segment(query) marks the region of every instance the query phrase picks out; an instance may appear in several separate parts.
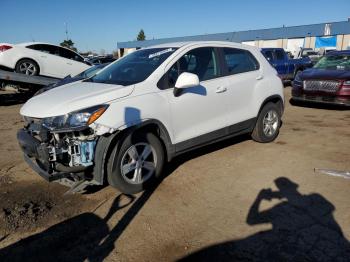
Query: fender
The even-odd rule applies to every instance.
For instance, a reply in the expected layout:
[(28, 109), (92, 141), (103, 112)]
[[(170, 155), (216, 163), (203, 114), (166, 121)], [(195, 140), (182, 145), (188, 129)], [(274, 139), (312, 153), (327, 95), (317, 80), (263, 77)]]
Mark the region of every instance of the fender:
[(281, 108), (281, 115), (283, 114), (284, 110), (284, 101), (280, 95), (273, 95), (268, 97), (263, 101), (263, 102), (260, 107), (258, 115), (258, 117), (260, 113), (263, 108), (268, 102), (272, 102), (276, 103), (281, 102), (280, 104)]
[(114, 146), (118, 146), (119, 139), (131, 133), (141, 129), (150, 130), (159, 133), (157, 134), (163, 143), (166, 151), (167, 156), (167, 160), (170, 161), (175, 155), (175, 147), (172, 143), (168, 132), (164, 125), (159, 121), (155, 119), (151, 119), (141, 122), (137, 123), (131, 126), (127, 125), (125, 129), (119, 130), (112, 134), (100, 136), (98, 140), (96, 145), (95, 152), (93, 172), (93, 183), (99, 185), (103, 185), (105, 180), (107, 169), (107, 162), (110, 155), (114, 147)]

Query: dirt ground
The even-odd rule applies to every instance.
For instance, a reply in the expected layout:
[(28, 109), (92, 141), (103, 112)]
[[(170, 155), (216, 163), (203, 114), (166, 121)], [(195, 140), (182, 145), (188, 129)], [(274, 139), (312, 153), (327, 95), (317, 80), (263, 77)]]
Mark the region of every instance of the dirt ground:
[(23, 124), (18, 112), (21, 106), (13, 96), (0, 94), (0, 261), (143, 261), (173, 261), (178, 259), (205, 261), (250, 261), (350, 261), (350, 180), (313, 172), (315, 167), (350, 171), (350, 110), (294, 106), (289, 103), (290, 87), (285, 87), (286, 107), (279, 137), (273, 143), (261, 144), (254, 142), (245, 136), (222, 142), (184, 155), (174, 160), (167, 169), (167, 174), (162, 183), (152, 190), (133, 196), (122, 195), (111, 187), (91, 188), (86, 194), (64, 195), (66, 187), (44, 181), (25, 164), (16, 141), (16, 132)]

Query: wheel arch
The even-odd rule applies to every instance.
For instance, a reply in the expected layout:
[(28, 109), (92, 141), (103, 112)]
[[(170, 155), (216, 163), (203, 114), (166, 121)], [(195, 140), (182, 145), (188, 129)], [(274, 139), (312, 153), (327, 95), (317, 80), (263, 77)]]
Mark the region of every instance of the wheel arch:
[(35, 59), (28, 57), (21, 57), (20, 60), (19, 58), (15, 64), (15, 71), (17, 67), (17, 65), (18, 65), (20, 61), (25, 60), (30, 60), (37, 64), (38, 68), (38, 75), (40, 74), (41, 68), (41, 64)]
[(157, 136), (160, 140), (163, 146), (166, 153), (165, 157), (169, 162), (175, 155), (175, 148), (172, 143), (168, 132), (165, 126), (159, 121), (155, 119), (150, 119), (145, 121), (126, 128), (122, 130), (118, 130), (112, 134), (104, 135), (100, 137), (97, 143), (95, 150), (95, 158), (94, 160), (95, 164), (93, 170), (93, 179), (95, 183), (101, 185), (106, 182), (107, 167), (107, 163), (110, 156), (114, 147), (118, 146), (118, 142), (131, 133), (136, 132), (144, 131), (145, 132), (151, 132)]
[(262, 103), (259, 110), (258, 115), (258, 117), (261, 111), (267, 103), (271, 102), (277, 104), (279, 106), (281, 114), (282, 115), (284, 111), (284, 103), (282, 97), (279, 95), (274, 95), (267, 97)]

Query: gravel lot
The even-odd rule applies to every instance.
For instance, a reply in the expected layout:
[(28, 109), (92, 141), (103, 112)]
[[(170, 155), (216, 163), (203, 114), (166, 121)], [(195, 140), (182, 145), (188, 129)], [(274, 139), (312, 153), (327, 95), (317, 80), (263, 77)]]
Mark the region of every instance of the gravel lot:
[(18, 113), (21, 105), (16, 103), (16, 97), (9, 94), (0, 94), (0, 261), (45, 261), (50, 260), (73, 261), (83, 261), (88, 258), (92, 261), (132, 261), (217, 260), (323, 261), (350, 261), (350, 180), (316, 173), (313, 168), (327, 168), (341, 170), (350, 170), (350, 111), (331, 108), (319, 108), (292, 106), (289, 102), (290, 87), (285, 87), (286, 107), (279, 137), (271, 144), (257, 144), (245, 136), (233, 139), (192, 152), (175, 159), (168, 167), (167, 175), (156, 189), (133, 196), (125, 196), (110, 187), (91, 188), (86, 194), (63, 195), (67, 188), (54, 183), (46, 183), (25, 164), (16, 141), (16, 130), (24, 125)]

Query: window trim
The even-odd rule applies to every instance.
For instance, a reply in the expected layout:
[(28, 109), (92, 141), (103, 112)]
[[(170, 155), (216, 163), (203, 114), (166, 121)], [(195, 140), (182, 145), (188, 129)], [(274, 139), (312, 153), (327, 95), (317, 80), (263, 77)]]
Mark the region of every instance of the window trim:
[[(247, 73), (258, 71), (260, 70), (261, 66), (258, 60), (249, 50), (241, 48), (231, 47), (220, 47), (219, 50), (221, 54), (222, 60), (222, 67), (224, 72), (225, 72), (224, 76), (234, 76)], [(225, 56), (224, 49), (232, 49), (246, 52), (247, 53), (255, 60), (257, 67), (256, 69), (242, 72), (238, 73), (230, 73), (227, 66)]]
[(200, 83), (204, 83), (207, 81), (211, 81), (219, 78), (227, 76), (223, 74), (224, 70), (223, 69), (222, 58), (219, 51), (220, 47), (210, 46), (199, 46), (201, 47), (196, 47), (186, 51), (183, 55), (182, 55), (173, 63), (171, 65), (168, 70), (164, 73), (158, 81), (157, 84), (158, 89), (163, 90), (173, 89), (175, 87), (169, 87), (169, 85), (168, 76), (169, 72), (176, 63), (179, 72), (179, 65), (178, 61), (185, 55), (190, 52), (196, 49), (205, 48), (209, 48), (213, 49), (215, 58), (216, 60), (218, 71), (218, 76), (208, 79), (200, 81)]

